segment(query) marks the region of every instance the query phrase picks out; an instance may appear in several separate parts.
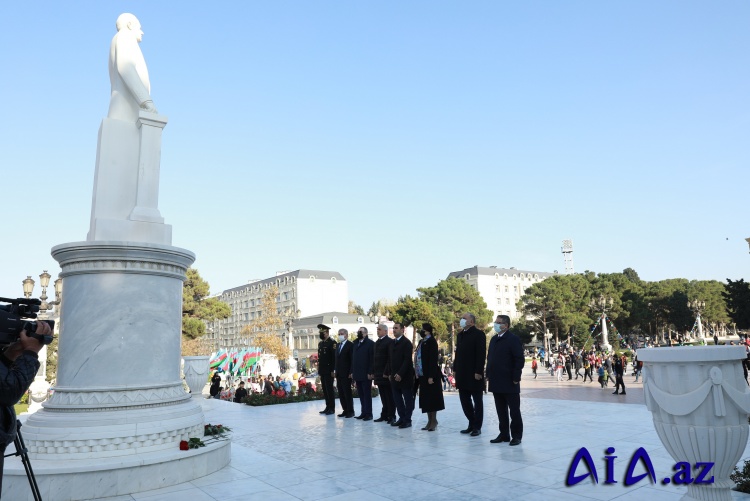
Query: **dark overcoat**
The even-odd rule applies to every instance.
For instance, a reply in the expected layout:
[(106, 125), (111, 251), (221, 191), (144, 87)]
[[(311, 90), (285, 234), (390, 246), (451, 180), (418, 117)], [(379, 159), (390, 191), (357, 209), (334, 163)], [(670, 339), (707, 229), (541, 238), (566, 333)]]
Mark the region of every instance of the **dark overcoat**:
[[(520, 393), (520, 382), (522, 371), (525, 361), (522, 343), (518, 337), (507, 330), (502, 337), (495, 335), (491, 339), (488, 351), (486, 371), (488, 382), (488, 391), (495, 393)], [(519, 383), (514, 385), (514, 381)]]
[(391, 383), (398, 387), (411, 387), (414, 383), (414, 371), (412, 357), (412, 351), (413, 345), (407, 338), (402, 335), (400, 339), (394, 340), (390, 347), (389, 356), (390, 376), (400, 375), (401, 381), (397, 381), (391, 378)]
[(352, 360), (352, 379), (356, 381), (365, 381), (368, 379), (368, 375), (373, 374), (374, 342), (370, 339), (366, 337), (361, 340), (354, 341)]
[(484, 390), (484, 379), (479, 380), (475, 379), (475, 374), (484, 375), (484, 369), (486, 354), (486, 337), (484, 332), (474, 326), (472, 326), (459, 333), (457, 336), (453, 368), (456, 386), (460, 390), (466, 390), (474, 392)]
[[(421, 349), (421, 356), (423, 376), (419, 377), (419, 407), (423, 413), (439, 411), (445, 408), (442, 390), (442, 378), (438, 358), (438, 345), (434, 337), (430, 336), (423, 339), (417, 349), (418, 353)], [(433, 378), (433, 384), (428, 383), (429, 378)]]
[(374, 349), (373, 372), (375, 379), (375, 384), (380, 383), (387, 382), (390, 373), (389, 358), (390, 348), (393, 343), (393, 339), (386, 335), (376, 341), (375, 340)]
[(335, 370), (337, 378), (348, 378), (352, 370), (352, 361), (353, 343), (347, 340), (343, 345), (339, 344), (336, 348), (335, 353)]

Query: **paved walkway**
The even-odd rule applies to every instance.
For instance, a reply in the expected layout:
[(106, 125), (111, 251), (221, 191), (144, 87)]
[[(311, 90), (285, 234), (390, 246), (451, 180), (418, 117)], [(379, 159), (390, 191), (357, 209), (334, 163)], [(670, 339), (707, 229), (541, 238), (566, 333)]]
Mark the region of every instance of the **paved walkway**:
[[(673, 461), (659, 441), (643, 401), (642, 388), (626, 376), (627, 394), (614, 396), (612, 387), (601, 389), (597, 383), (559, 382), (541, 371), (536, 382), (528, 369), (523, 381), (522, 408), (525, 430), (521, 446), (488, 443), (497, 433), (497, 418), (490, 394), (485, 397), (485, 421), (482, 435), (474, 438), (458, 433), (466, 424), (456, 392), (445, 393), (446, 410), (438, 413), (439, 426), (436, 432), (420, 431), (427, 418), (418, 411), (414, 414), (414, 427), (402, 430), (378, 423), (318, 415), (321, 402), (256, 407), (210, 400), (206, 420), (234, 428), (231, 465), (212, 475), (172, 487), (106, 499), (110, 501), (228, 501), (252, 498), (267, 501), (325, 500), (358, 501), (428, 501), (529, 500), (533, 499), (576, 500), (679, 500), (687, 488), (673, 485), (651, 484), (646, 480), (626, 488), (622, 483), (628, 460), (638, 447), (645, 447), (653, 463), (659, 480), (671, 474)], [(573, 455), (582, 447), (588, 448), (599, 470), (599, 485), (593, 484), (590, 478), (570, 488), (564, 485)], [(604, 451), (608, 446), (616, 448), (615, 477), (619, 484), (604, 485)], [(733, 492), (733, 499), (750, 500), (750, 496)], [(379, 399), (375, 399), (376, 414), (380, 409)], [(745, 458), (750, 457), (750, 449), (745, 449)]]

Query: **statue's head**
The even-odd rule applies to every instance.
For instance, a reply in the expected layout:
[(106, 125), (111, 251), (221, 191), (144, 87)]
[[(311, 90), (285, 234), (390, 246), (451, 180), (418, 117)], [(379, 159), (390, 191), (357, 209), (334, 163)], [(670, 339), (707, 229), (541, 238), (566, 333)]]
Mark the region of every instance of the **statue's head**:
[(116, 27), (119, 32), (126, 30), (130, 31), (139, 43), (142, 40), (143, 32), (141, 29), (141, 25), (137, 18), (132, 14), (128, 13), (124, 13), (117, 17), (116, 23)]

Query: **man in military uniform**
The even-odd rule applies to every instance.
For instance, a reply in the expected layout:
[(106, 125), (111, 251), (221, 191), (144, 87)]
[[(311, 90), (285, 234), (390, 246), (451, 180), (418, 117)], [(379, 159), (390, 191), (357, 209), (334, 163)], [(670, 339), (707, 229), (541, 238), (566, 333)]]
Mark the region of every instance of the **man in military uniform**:
[(321, 340), (318, 345), (318, 371), (323, 391), (326, 404), (325, 409), (319, 414), (330, 415), (335, 414), (335, 404), (333, 384), (335, 365), (336, 343), (329, 337), (330, 327), (323, 324), (318, 324), (319, 334)]

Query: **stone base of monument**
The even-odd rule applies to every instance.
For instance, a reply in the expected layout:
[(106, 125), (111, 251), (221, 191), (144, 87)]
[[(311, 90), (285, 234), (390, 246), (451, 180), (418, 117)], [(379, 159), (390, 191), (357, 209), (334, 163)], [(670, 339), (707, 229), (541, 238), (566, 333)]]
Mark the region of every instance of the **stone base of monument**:
[[(121, 457), (101, 459), (49, 460), (32, 459), (31, 461), (42, 499), (60, 501), (83, 500), (124, 495), (166, 487), (190, 481), (217, 471), (229, 464), (231, 456), (231, 441), (207, 442), (205, 447), (184, 451), (175, 448), (153, 452), (139, 453)], [(26, 474), (19, 458), (6, 458), (3, 479), (2, 499), (18, 501), (34, 500)]]
[[(51, 253), (61, 266), (65, 293), (60, 312), (59, 363), (54, 393), (39, 411), (29, 416), (21, 431), (44, 500), (80, 500), (128, 494), (182, 483), (211, 473), (228, 464), (230, 457), (229, 441), (224, 441), (191, 451), (179, 451), (179, 441), (203, 437), (205, 421), (202, 405), (185, 392), (180, 376), (180, 345), (182, 318), (182, 282), (195, 257), (191, 252), (172, 246), (152, 243), (88, 241), (57, 245)], [(11, 500), (33, 499), (20, 460), (6, 461), (2, 497)]]

